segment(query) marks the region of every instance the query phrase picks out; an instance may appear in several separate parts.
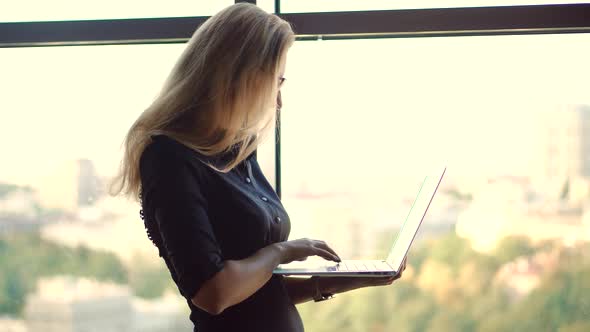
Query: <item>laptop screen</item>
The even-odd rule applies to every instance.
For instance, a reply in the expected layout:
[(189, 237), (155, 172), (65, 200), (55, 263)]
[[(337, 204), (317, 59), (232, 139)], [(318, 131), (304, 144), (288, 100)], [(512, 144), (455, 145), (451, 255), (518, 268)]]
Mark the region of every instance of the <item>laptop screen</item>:
[(386, 261), (397, 272), (400, 268), (403, 261), (426, 213), (442, 179), (447, 168), (438, 174), (426, 176), (412, 205), (409, 213), (400, 230)]

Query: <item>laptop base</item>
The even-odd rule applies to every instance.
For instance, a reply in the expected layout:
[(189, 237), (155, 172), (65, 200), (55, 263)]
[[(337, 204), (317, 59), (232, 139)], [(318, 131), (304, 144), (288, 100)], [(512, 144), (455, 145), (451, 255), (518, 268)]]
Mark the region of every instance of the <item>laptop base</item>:
[(347, 260), (340, 263), (318, 264), (308, 264), (297, 262), (284, 265), (279, 265), (273, 272), (273, 274), (300, 276), (319, 276), (342, 277), (384, 277), (397, 275), (396, 273), (385, 261), (365, 260)]

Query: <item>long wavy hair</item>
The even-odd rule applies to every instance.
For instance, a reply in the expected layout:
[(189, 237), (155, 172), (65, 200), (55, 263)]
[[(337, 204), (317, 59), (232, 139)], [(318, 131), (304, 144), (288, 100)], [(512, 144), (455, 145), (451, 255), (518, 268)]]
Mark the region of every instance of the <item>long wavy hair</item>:
[(139, 166), (140, 157), (154, 135), (166, 135), (206, 156), (212, 156), (231, 151), (238, 151), (224, 168), (208, 165), (220, 172), (228, 172), (255, 150), (272, 124), (281, 100), (274, 100), (279, 88), (277, 80), (281, 62), (294, 40), (294, 34), (290, 24), (277, 16), (267, 13), (253, 4), (239, 3), (224, 9), (204, 22), (193, 34), (153, 103), (147, 107), (130, 128), (124, 140), (124, 153), (119, 172), (112, 181), (109, 191), (112, 196), (121, 194), (138, 199), (141, 189)]

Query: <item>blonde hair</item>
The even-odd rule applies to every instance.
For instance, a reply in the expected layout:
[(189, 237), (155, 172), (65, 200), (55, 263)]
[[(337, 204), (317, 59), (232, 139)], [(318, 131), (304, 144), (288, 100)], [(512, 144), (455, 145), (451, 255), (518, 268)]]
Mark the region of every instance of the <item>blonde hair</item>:
[(173, 68), (158, 96), (129, 129), (124, 142), (124, 154), (118, 175), (114, 178), (109, 190), (112, 195), (124, 194), (138, 199), (141, 189), (139, 165), (141, 155), (153, 136), (162, 134), (172, 138), (206, 156), (211, 156), (237, 149), (237, 153), (226, 166), (218, 169), (213, 165), (208, 165), (220, 172), (228, 172), (254, 151), (272, 123), (275, 113), (273, 96), (277, 94), (278, 85), (277, 78), (281, 60), (294, 40), (294, 34), (289, 23), (276, 16), (265, 12), (254, 5), (246, 3), (238, 3), (224, 9), (204, 22), (194, 33), (188, 42), (186, 48)]

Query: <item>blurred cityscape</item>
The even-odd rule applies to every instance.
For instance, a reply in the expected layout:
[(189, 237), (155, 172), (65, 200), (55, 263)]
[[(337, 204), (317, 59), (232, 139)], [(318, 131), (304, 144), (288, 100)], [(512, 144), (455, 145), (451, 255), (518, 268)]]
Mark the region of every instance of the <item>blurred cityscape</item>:
[[(109, 197), (104, 190), (109, 177), (98, 174), (91, 159), (81, 159), (68, 162), (34, 186), (21, 186), (9, 183), (0, 183), (0, 257), (3, 267), (0, 271), (0, 331), (73, 331), (191, 331), (186, 303), (178, 294), (154, 248), (145, 235), (137, 203)], [(508, 174), (489, 176), (467, 186), (460, 175), (450, 171), (433, 203), (421, 230), (416, 247), (452, 235), (467, 241), (473, 250), (483, 255), (493, 255), (506, 238), (524, 238), (534, 246), (542, 247), (543, 243), (557, 243), (560, 247), (571, 248), (590, 242), (590, 105), (573, 105), (557, 109), (545, 118), (538, 165), (527, 177)], [(352, 187), (349, 192), (320, 192), (303, 182), (299, 188), (284, 188), (283, 201), (291, 217), (293, 228), (291, 238), (322, 237), (345, 258), (374, 258), (389, 249), (380, 244), (389, 245), (401, 221), (391, 217), (403, 215), (413, 201), (415, 193), (410, 191), (391, 204), (377, 209)], [(493, 282), (505, 290), (512, 302), (523, 299), (541, 284), (548, 271), (555, 270), (560, 263), (561, 252), (552, 247), (511, 258), (494, 271)], [(416, 284), (437, 296), (445, 297), (436, 278), (446, 267), (425, 260)], [(10, 254), (16, 252), (32, 259), (13, 262)], [(409, 279), (418, 272), (410, 257)], [(26, 283), (11, 274), (28, 275)], [(115, 268), (104, 271), (109, 265)]]
[[(545, 240), (560, 240), (569, 245), (590, 240), (590, 105), (563, 106), (545, 116), (542, 141), (536, 143), (542, 148), (530, 146), (539, 151), (539, 163), (532, 168), (528, 177), (505, 174), (490, 176), (480, 179), (469, 179), (469, 184), (450, 168), (420, 231), (420, 239), (439, 236), (451, 232), (469, 240), (474, 249), (485, 253), (493, 250), (501, 239), (510, 236), (525, 236), (534, 242), (541, 242)], [(346, 193), (340, 192), (316, 193), (304, 186), (295, 191), (286, 193), (283, 200), (291, 214), (296, 214), (297, 236), (308, 234), (322, 234), (344, 257), (369, 258), (375, 251), (374, 240), (377, 234), (401, 226), (402, 220), (392, 220), (392, 216), (405, 216), (417, 192), (407, 192), (397, 201), (378, 212), (372, 204), (368, 208), (361, 205), (367, 198), (353, 191)], [(379, 191), (375, 196), (386, 196), (388, 200), (393, 195)], [(318, 222), (322, 220), (338, 220), (338, 228), (329, 222)], [(379, 198), (367, 197), (370, 202)]]

